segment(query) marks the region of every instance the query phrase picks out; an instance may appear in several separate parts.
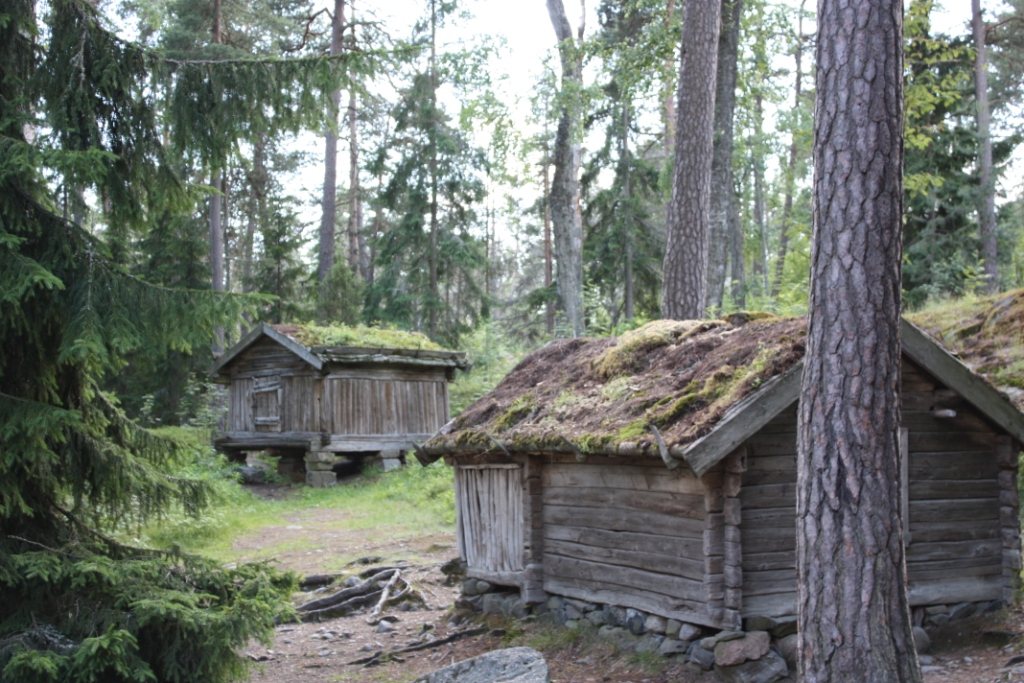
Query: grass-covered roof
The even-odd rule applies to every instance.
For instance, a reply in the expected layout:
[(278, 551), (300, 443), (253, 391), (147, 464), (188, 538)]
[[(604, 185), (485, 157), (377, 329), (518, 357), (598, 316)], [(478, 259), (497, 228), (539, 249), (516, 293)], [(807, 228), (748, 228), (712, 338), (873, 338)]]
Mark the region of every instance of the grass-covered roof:
[(736, 314), (728, 320), (698, 321), (656, 321), (616, 338), (560, 340), (528, 355), (493, 391), (465, 410), (446, 433), (431, 440), (426, 447), (434, 451), (477, 446), (495, 448), (495, 442), (521, 450), (542, 450), (549, 448), (605, 452), (627, 443), (642, 449), (652, 446), (655, 426), (669, 447), (691, 443), (709, 432), (730, 406), (798, 363), (804, 355), (805, 321), (801, 318), (778, 318), (762, 314)]
[(276, 331), (289, 336), (307, 347), (362, 347), (396, 349), (416, 349), (442, 351), (446, 350), (422, 333), (375, 327), (338, 325), (320, 326), (305, 324), (280, 324), (272, 326)]
[(946, 302), (917, 313), (906, 315), (907, 319), (929, 334), (962, 360), (969, 367), (1007, 395), (1018, 408), (1024, 409), (1024, 288), (985, 298), (968, 298), (953, 302)]

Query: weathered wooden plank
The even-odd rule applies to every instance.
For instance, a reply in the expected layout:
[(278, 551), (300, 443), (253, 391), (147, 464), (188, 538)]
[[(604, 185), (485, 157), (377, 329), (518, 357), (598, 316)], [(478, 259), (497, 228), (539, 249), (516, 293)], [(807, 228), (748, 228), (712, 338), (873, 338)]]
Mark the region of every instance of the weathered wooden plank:
[(796, 557), (794, 551), (774, 551), (757, 553), (745, 552), (742, 565), (745, 572), (754, 572), (776, 570), (786, 570), (795, 571), (795, 565)]
[(556, 555), (547, 551), (544, 562), (546, 576), (580, 580), (586, 585), (612, 590), (624, 588), (651, 592), (693, 602), (701, 602), (703, 598), (703, 587), (701, 582), (678, 576), (669, 575), (628, 567), (611, 566), (601, 562), (594, 562)]
[(704, 518), (704, 499), (702, 495), (589, 487), (544, 487), (543, 492), (544, 504), (569, 505), (580, 507), (612, 507), (622, 509), (634, 508), (697, 519)]
[(971, 576), (976, 577), (980, 576), (1001, 575), (1002, 571), (1002, 564), (989, 562), (980, 564), (970, 564), (963, 562), (946, 561), (942, 563), (934, 563), (934, 565), (908, 565), (907, 569), (910, 580), (919, 582), (944, 579), (952, 575), (963, 577)]
[(543, 517), (546, 524), (624, 531), (644, 532), (656, 529), (661, 534), (668, 536), (694, 538), (703, 533), (704, 525), (703, 520), (695, 520), (654, 512), (634, 509), (600, 508), (554, 505), (545, 501)]
[(998, 479), (949, 480), (911, 480), (910, 485), (910, 494), (911, 500), (922, 500), (968, 498), (998, 498), (1000, 489)]
[(744, 520), (742, 524), (743, 528), (759, 529), (767, 527), (785, 527), (795, 532), (795, 505), (786, 505), (781, 507), (752, 509), (744, 508), (743, 512)]
[(948, 576), (944, 579), (934, 579), (926, 581), (910, 581), (908, 587), (908, 596), (911, 605), (956, 604), (960, 602), (974, 602), (1001, 599), (1001, 576), (968, 577)]
[(797, 450), (795, 433), (785, 434), (767, 434), (757, 433), (748, 442), (755, 457), (759, 458), (768, 457), (796, 456)]
[(562, 595), (590, 602), (619, 605), (698, 625), (718, 627), (719, 623), (708, 615), (703, 601), (684, 600), (674, 596), (662, 596), (646, 591), (621, 588), (617, 587), (607, 588), (571, 578), (558, 577), (550, 575), (545, 567), (544, 590), (551, 594)]
[(903, 411), (901, 415), (901, 426), (912, 431), (917, 431), (935, 433), (961, 432), (968, 433), (994, 433), (993, 426), (975, 413), (968, 405), (956, 411), (956, 418), (941, 418), (936, 416), (935, 410)]
[(757, 573), (746, 575), (743, 590), (745, 600), (755, 596), (782, 593), (795, 592), (797, 584), (796, 575), (794, 571), (790, 577), (774, 579), (764, 579), (759, 577)]
[(743, 497), (743, 505), (745, 510), (784, 508), (791, 508), (795, 510), (796, 502), (796, 481), (789, 483), (748, 486), (744, 488)]
[(912, 500), (910, 504), (910, 518), (912, 526), (915, 522), (926, 522), (939, 520), (960, 521), (978, 521), (995, 520), (999, 518), (999, 507), (997, 498), (986, 498), (982, 499)]
[(552, 554), (568, 558), (604, 563), (610, 566), (630, 567), (675, 576), (679, 576), (697, 581), (703, 581), (705, 568), (703, 559), (699, 554), (689, 558), (678, 555), (653, 554), (624, 549), (592, 546), (551, 539), (545, 539), (545, 555)]
[(551, 463), (546, 465), (542, 474), (544, 488), (579, 487), (586, 487), (672, 493), (679, 494), (703, 495), (704, 487), (698, 479), (680, 468), (673, 471), (666, 470), (663, 465), (657, 467), (619, 466), (607, 464), (603, 459), (595, 459), (594, 463)]
[(911, 530), (914, 546), (921, 543), (944, 542), (951, 542), (999, 538), (999, 528), (994, 519), (988, 524), (980, 524), (976, 521), (941, 521), (933, 521), (912, 523)]
[(766, 529), (748, 535), (744, 542), (744, 552), (755, 554), (770, 552), (793, 552), (796, 547), (796, 540), (795, 529)]
[(1000, 539), (989, 539), (980, 541), (969, 541), (938, 543), (914, 543), (906, 549), (907, 564), (937, 560), (973, 558), (1001, 559), (1002, 543)]
[(796, 615), (797, 597), (795, 591), (781, 593), (750, 596), (744, 595), (742, 612), (744, 619), (753, 616), (763, 616), (778, 617)]
[(912, 453), (924, 452), (979, 451), (983, 450), (988, 452), (994, 460), (993, 450), (995, 443), (995, 433), (987, 432), (919, 432), (910, 433), (910, 448)]
[(976, 449), (964, 451), (936, 452), (917, 452), (911, 446), (910, 471), (911, 480), (922, 480), (989, 479), (998, 477), (999, 469), (991, 450), (980, 450)]

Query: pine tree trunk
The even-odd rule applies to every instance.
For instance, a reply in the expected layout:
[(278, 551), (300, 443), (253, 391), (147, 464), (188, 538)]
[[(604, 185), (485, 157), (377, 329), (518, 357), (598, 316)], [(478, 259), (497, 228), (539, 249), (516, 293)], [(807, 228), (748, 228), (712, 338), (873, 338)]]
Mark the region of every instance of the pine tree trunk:
[[(543, 214), (544, 266), (544, 287), (549, 289), (553, 281), (552, 229), (550, 200), (551, 184), (550, 178), (549, 151), (545, 150), (543, 170), (544, 200)], [(555, 310), (554, 303), (548, 299), (545, 304), (545, 320), (546, 330), (549, 335), (554, 334), (555, 324)]]
[(759, 92), (755, 99), (755, 127), (756, 145), (754, 149), (753, 169), (754, 177), (754, 214), (755, 222), (758, 228), (761, 246), (760, 273), (763, 279), (762, 288), (762, 295), (768, 298), (770, 291), (767, 235), (764, 212), (764, 172), (763, 143), (762, 139), (763, 131), (763, 96)]
[(253, 275), (253, 265), (254, 239), (259, 221), (264, 219), (266, 212), (267, 178), (265, 163), (265, 155), (266, 139), (265, 135), (259, 135), (253, 149), (253, 168), (249, 200), (250, 204), (249, 219), (247, 223), (243, 247), (243, 291), (250, 292)]
[[(348, 248), (348, 262), (353, 274), (358, 274), (365, 282), (366, 278), (364, 242), (362, 238), (363, 217), (361, 188), (359, 174), (359, 148), (357, 98), (354, 88), (349, 91), (348, 116), (349, 138), (349, 168), (350, 172), (349, 185)], [(352, 27), (351, 39), (352, 45), (356, 46), (356, 30), (354, 12), (354, 1), (350, 0), (349, 9)]]
[(980, 0), (972, 0), (972, 28), (976, 51), (975, 68), (976, 120), (979, 146), (978, 165), (981, 194), (979, 205), (979, 229), (984, 270), (986, 277), (985, 290), (991, 294), (999, 290), (998, 258), (992, 147), (990, 132), (990, 111), (988, 95), (987, 61), (986, 50), (986, 30), (981, 13)]
[(733, 144), (733, 135), (739, 30), (742, 11), (742, 0), (721, 0), (721, 30), (718, 43), (715, 107), (715, 129), (712, 167), (707, 306), (714, 313), (722, 310), (728, 256), (732, 255), (732, 245), (735, 231), (731, 221), (735, 212), (735, 188), (732, 162)]
[(807, 683), (845, 682), (888, 683), (921, 681), (911, 630), (902, 534), (899, 427), (901, 253), (903, 121), (902, 112), (902, 3), (897, 0), (819, 0), (817, 52), (817, 95), (814, 140), (814, 224), (807, 347), (799, 411), (797, 513), (798, 618), (800, 633), (799, 679)]
[(438, 323), (438, 309), (440, 305), (438, 286), (438, 195), (436, 122), (436, 95), (438, 86), (436, 68), (436, 0), (431, 0), (431, 30), (430, 75), (431, 80), (430, 113), (431, 120), (428, 127), (429, 149), (430, 199), (430, 226), (428, 259), (429, 269), (428, 334), (431, 338), (436, 338)]
[(579, 91), (582, 81), (582, 67), (578, 48), (575, 44), (562, 0), (547, 0), (547, 8), (557, 37), (562, 73), (561, 93), (563, 98), (553, 154), (554, 173), (549, 201), (554, 239), (554, 254), (558, 270), (557, 284), (559, 304), (574, 338), (585, 333), (585, 313), (583, 295), (582, 239), (582, 217), (580, 211), (580, 192), (578, 176), (581, 153), (579, 141)]
[[(335, 229), (337, 218), (337, 139), (336, 127), (341, 95), (341, 91), (335, 91), (332, 95), (331, 124), (325, 133), (324, 182), (322, 201), (322, 213), (319, 234), (318, 257), (318, 281), (323, 283), (335, 263)], [(334, 0), (330, 54), (337, 55), (343, 53), (345, 0)]]
[[(665, 129), (663, 143), (666, 163), (673, 158), (673, 152), (675, 136), (676, 118), (675, 104), (676, 90), (672, 85), (675, 79), (674, 67), (675, 65), (673, 59), (666, 59), (664, 67), (666, 75), (666, 85), (663, 104), (664, 122)], [(670, 28), (675, 15), (675, 0), (667, 0), (665, 16), (665, 25)]]
[(779, 252), (775, 265), (775, 275), (771, 295), (773, 299), (778, 298), (781, 288), (785, 263), (788, 251), (789, 231), (792, 212), (795, 188), (795, 178), (798, 152), (797, 123), (802, 91), (802, 62), (804, 39), (802, 31), (804, 2), (800, 3), (796, 47), (794, 52), (795, 64), (794, 105), (793, 109), (791, 139), (787, 169), (785, 177), (785, 192), (783, 210), (781, 219)]
[(682, 29), (680, 75), (672, 195), (668, 206), (666, 226), (667, 242), (664, 263), (664, 287), (661, 317), (668, 319), (699, 319), (705, 317), (706, 301), (714, 123), (715, 88), (721, 3), (702, 0), (687, 0)]
[(634, 244), (631, 186), (631, 163), (629, 145), (629, 132), (631, 127), (630, 106), (627, 98), (623, 96), (621, 104), (622, 108), (620, 126), (620, 172), (623, 178), (622, 193), (622, 205), (625, 211), (629, 212), (630, 218), (625, 224), (625, 230), (623, 236), (624, 258), (623, 287), (623, 306), (625, 320), (630, 321), (635, 317)]
[[(215, 191), (211, 196), (209, 210), (210, 245), (211, 287), (213, 291), (225, 292), (224, 269), (224, 236), (222, 222), (222, 197), (220, 193), (222, 185), (222, 173), (216, 172), (211, 180), (211, 185)], [(212, 350), (213, 354), (216, 358), (224, 352), (224, 329), (218, 327), (215, 332), (215, 336), (212, 343)]]

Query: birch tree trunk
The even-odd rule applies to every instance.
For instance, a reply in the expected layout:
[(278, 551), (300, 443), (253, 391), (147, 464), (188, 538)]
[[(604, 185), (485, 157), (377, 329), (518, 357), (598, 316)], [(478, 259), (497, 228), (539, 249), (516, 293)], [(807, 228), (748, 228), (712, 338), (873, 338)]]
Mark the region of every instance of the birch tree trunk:
[(800, 632), (799, 679), (807, 683), (841, 682), (886, 683), (920, 681), (905, 583), (899, 436), (900, 326), (903, 123), (902, 106), (902, 3), (898, 0), (818, 0), (817, 93), (814, 139), (814, 225), (807, 347), (799, 412), (797, 512), (798, 619)]
[(668, 319), (699, 319), (704, 316), (706, 300), (714, 122), (715, 89), (720, 15), (720, 3), (703, 0), (687, 0), (683, 20), (672, 195), (668, 206), (666, 226), (667, 240), (663, 271), (664, 281), (662, 317)]
[[(583, 295), (582, 245), (583, 241), (578, 172), (581, 158), (578, 97), (582, 81), (581, 54), (574, 40), (562, 0), (547, 0), (548, 12), (557, 37), (562, 74), (561, 83), (561, 111), (556, 133), (553, 157), (554, 172), (549, 200), (554, 240), (554, 254), (557, 265), (557, 285), (559, 304), (574, 338), (585, 333), (585, 313)], [(578, 38), (582, 41), (583, 25), (582, 18)]]
[[(341, 99), (341, 90), (332, 93), (331, 125), (327, 129), (325, 136), (325, 167), (322, 203), (322, 214), (319, 232), (318, 259), (318, 281), (322, 283), (328, 275), (335, 262), (335, 229), (337, 217), (337, 133), (336, 129), (337, 117)], [(344, 31), (344, 0), (334, 0), (330, 55), (340, 55), (343, 49)]]
[(979, 147), (978, 164), (981, 193), (979, 205), (979, 229), (984, 270), (986, 277), (986, 291), (991, 294), (997, 292), (999, 288), (998, 257), (995, 207), (992, 146), (990, 132), (990, 111), (988, 93), (986, 42), (986, 29), (981, 13), (980, 0), (972, 0), (972, 28), (976, 51), (975, 66), (976, 121)]
[(717, 49), (714, 141), (712, 166), (707, 307), (714, 312), (722, 311), (728, 256), (735, 256), (735, 249), (731, 248), (735, 238), (734, 215), (737, 211), (732, 161), (733, 147), (733, 127), (737, 73), (738, 38), (742, 11), (742, 0), (721, 0), (721, 29)]

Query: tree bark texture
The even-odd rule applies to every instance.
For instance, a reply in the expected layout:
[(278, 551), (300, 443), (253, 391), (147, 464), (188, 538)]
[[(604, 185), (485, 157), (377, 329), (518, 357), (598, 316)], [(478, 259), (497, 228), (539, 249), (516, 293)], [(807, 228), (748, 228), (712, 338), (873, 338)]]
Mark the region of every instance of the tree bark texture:
[[(336, 127), (341, 95), (340, 90), (332, 93), (331, 125), (327, 129), (325, 137), (325, 166), (321, 221), (319, 232), (318, 259), (318, 281), (322, 283), (334, 265), (335, 255), (335, 229), (337, 217), (337, 145), (338, 141)], [(344, 39), (344, 0), (334, 0), (330, 54), (335, 56), (342, 53)]]
[[(348, 243), (348, 262), (353, 274), (358, 274), (365, 282), (366, 276), (365, 253), (362, 232), (363, 224), (361, 188), (359, 174), (359, 146), (357, 96), (354, 88), (350, 90), (347, 114), (349, 131), (349, 190)], [(356, 39), (354, 13), (354, 3), (350, 0), (349, 7), (352, 27), (351, 44), (355, 47)]]
[(716, 313), (722, 309), (728, 259), (736, 253), (732, 247), (736, 230), (734, 224), (738, 219), (732, 159), (733, 149), (733, 128), (736, 95), (738, 42), (743, 0), (721, 0), (721, 30), (718, 43), (715, 107), (715, 120), (711, 188), (711, 213), (709, 243), (707, 307)]
[(438, 313), (440, 306), (438, 283), (438, 154), (437, 143), (437, 92), (438, 84), (436, 66), (436, 41), (437, 13), (436, 0), (430, 0), (431, 18), (430, 75), (431, 82), (430, 105), (430, 119), (428, 131), (430, 189), (430, 225), (428, 258), (429, 278), (428, 317), (428, 335), (432, 338), (436, 338), (438, 326)]
[(707, 0), (687, 0), (683, 20), (672, 195), (668, 206), (666, 226), (667, 240), (663, 271), (664, 277), (662, 317), (668, 319), (701, 319), (705, 313), (706, 301), (713, 145), (716, 71), (721, 3)]
[[(675, 108), (676, 88), (672, 87), (675, 81), (674, 64), (673, 59), (666, 59), (664, 67), (666, 81), (663, 104), (665, 129), (663, 143), (666, 162), (673, 157), (674, 144), (676, 125), (676, 113)], [(666, 26), (671, 27), (675, 14), (675, 0), (667, 0), (665, 19)]]
[(978, 165), (981, 194), (979, 205), (979, 229), (984, 270), (986, 277), (986, 291), (991, 294), (997, 292), (999, 288), (998, 260), (992, 146), (990, 132), (990, 111), (988, 95), (987, 61), (986, 48), (986, 29), (981, 13), (980, 0), (972, 0), (972, 28), (976, 51), (975, 62), (975, 79), (976, 119), (978, 139)]
[[(209, 214), (211, 281), (212, 291), (225, 292), (224, 257), (224, 233), (222, 219), (222, 196), (221, 191), (223, 187), (222, 174), (217, 171), (211, 180), (211, 184), (215, 190), (210, 199)], [(212, 342), (212, 352), (214, 357), (218, 357), (224, 352), (224, 331), (223, 327), (217, 327)]]
[[(549, 288), (553, 281), (552, 236), (551, 222), (550, 191), (551, 187), (549, 157), (548, 150), (545, 150), (543, 169), (543, 189), (544, 193), (543, 220), (544, 262), (544, 282), (545, 288)], [(555, 325), (555, 309), (552, 301), (548, 300), (545, 304), (545, 318), (546, 330), (549, 335), (554, 333)]]
[(900, 292), (903, 130), (902, 111), (902, 3), (897, 0), (818, 0), (817, 95), (814, 140), (814, 221), (807, 349), (799, 413), (797, 513), (798, 614), (800, 633), (799, 678), (806, 683), (920, 681), (905, 583), (899, 454)]
[(578, 173), (581, 156), (579, 137), (579, 109), (578, 100), (582, 74), (582, 66), (562, 0), (547, 0), (548, 12), (557, 37), (562, 74), (561, 85), (561, 110), (555, 140), (553, 155), (554, 170), (549, 201), (554, 239), (554, 251), (557, 268), (557, 285), (559, 304), (572, 335), (577, 338), (585, 333), (585, 312), (583, 294), (583, 273), (582, 258), (583, 236)]

